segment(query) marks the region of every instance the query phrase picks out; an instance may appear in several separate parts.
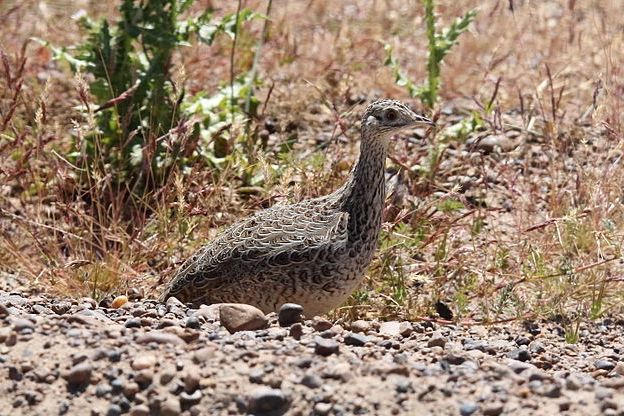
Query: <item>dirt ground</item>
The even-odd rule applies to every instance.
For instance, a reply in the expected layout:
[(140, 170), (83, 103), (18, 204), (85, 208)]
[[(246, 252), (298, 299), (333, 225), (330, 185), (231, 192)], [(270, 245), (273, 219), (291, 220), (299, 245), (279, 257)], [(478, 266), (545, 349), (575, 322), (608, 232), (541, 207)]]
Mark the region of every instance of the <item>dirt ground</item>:
[(222, 415), (245, 414), (268, 415), (401, 415), (620, 415), (624, 413), (624, 321), (607, 318), (580, 328), (581, 342), (566, 345), (562, 326), (555, 322), (520, 322), (487, 326), (440, 325), (432, 322), (365, 321), (332, 322), (320, 317), (299, 322), (294, 318), (279, 324), (276, 314), (270, 314), (261, 328), (230, 333), (223, 325), (227, 313), (210, 306), (190, 310), (173, 298), (166, 305), (147, 300), (131, 301), (118, 309), (100, 307), (91, 299), (51, 299), (44, 296), (2, 291), (0, 295), (0, 372), (0, 413), (4, 415)]

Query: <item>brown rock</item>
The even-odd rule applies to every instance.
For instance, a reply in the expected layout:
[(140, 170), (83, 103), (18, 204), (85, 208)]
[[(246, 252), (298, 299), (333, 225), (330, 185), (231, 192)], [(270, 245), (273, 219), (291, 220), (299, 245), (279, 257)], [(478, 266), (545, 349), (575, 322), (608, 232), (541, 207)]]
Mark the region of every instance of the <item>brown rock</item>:
[(388, 337), (395, 337), (399, 336), (401, 332), (400, 327), (400, 323), (397, 321), (387, 321), (389, 322), (385, 322), (381, 323), (379, 330), (379, 333)]
[(153, 367), (157, 361), (155, 356), (150, 354), (145, 355), (140, 355), (132, 361), (131, 366), (134, 370), (141, 370)]
[(162, 331), (152, 331), (138, 336), (136, 340), (138, 344), (156, 343), (157, 344), (184, 344), (184, 342), (181, 338), (174, 334), (169, 333)]
[(231, 334), (239, 331), (256, 330), (264, 328), (268, 325), (268, 321), (263, 312), (254, 306), (243, 304), (222, 304), (219, 308), (220, 322)]

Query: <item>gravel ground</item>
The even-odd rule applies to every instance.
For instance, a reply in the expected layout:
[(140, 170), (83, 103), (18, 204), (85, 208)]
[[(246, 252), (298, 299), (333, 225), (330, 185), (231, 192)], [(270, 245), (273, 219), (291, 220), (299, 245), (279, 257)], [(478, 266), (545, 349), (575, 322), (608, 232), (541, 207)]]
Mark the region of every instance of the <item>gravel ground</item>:
[(191, 310), (173, 298), (165, 304), (147, 300), (131, 301), (116, 309), (98, 306), (92, 299), (54, 299), (0, 291), (0, 414), (5, 415), (220, 415), (224, 414), (305, 415), (403, 414), (434, 415), (624, 415), (624, 320), (607, 319), (593, 325), (581, 327), (579, 344), (565, 344), (561, 326), (552, 322), (519, 323), (482, 327), (442, 326), (430, 323), (357, 321), (338, 325), (321, 318), (302, 321), (296, 304), (288, 306), (279, 314), (264, 315), (248, 305), (215, 305)]

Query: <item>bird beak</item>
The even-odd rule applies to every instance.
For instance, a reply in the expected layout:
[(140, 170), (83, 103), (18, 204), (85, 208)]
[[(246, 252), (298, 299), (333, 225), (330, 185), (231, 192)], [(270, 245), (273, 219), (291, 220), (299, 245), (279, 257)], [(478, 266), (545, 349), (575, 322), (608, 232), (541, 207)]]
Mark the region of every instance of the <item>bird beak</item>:
[(434, 126), (435, 124), (432, 120), (426, 117), (416, 114), (415, 115), (413, 118), (413, 125), (421, 124), (425, 124), (430, 126)]

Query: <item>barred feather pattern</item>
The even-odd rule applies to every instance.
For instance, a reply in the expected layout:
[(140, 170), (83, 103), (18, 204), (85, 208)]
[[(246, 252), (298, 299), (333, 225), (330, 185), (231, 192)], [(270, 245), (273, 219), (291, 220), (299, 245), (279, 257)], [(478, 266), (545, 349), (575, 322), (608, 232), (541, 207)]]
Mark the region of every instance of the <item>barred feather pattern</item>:
[(360, 284), (376, 249), (381, 225), (385, 195), (384, 166), (390, 134), (419, 122), (429, 122), (398, 101), (382, 100), (372, 103), (366, 110), (362, 119), (360, 155), (345, 184), (332, 194), (294, 204), (277, 205), (258, 212), (227, 228), (216, 238), (193, 254), (180, 268), (162, 295), (161, 301), (171, 296), (195, 305), (227, 302), (252, 304), (266, 313), (276, 311), (283, 303), (292, 302), (302, 305), (307, 317), (322, 314), (340, 305)]

